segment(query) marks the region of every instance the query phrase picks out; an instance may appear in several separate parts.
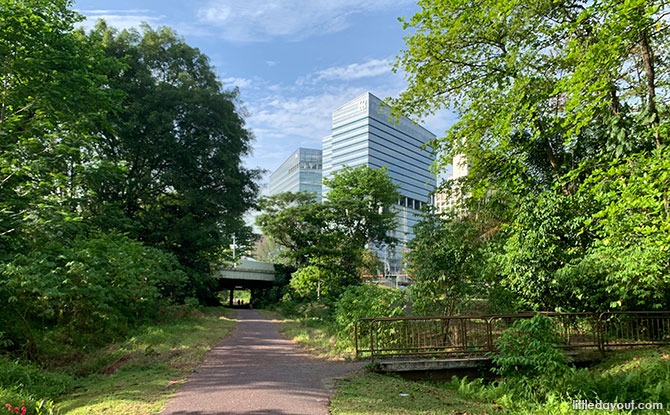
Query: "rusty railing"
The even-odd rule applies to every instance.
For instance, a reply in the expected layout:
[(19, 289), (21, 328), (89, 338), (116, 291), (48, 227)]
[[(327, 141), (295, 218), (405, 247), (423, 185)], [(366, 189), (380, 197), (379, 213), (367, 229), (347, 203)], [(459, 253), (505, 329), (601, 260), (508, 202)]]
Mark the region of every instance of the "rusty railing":
[[(496, 352), (495, 345), (503, 330), (511, 326), (516, 320), (534, 317), (533, 312), (523, 314), (464, 316), (373, 318), (362, 319), (357, 321), (354, 334), (357, 357), (408, 356), (473, 356)], [(670, 312), (608, 312), (603, 314), (589, 313), (541, 313), (553, 319), (560, 341), (559, 347), (567, 349), (590, 348), (604, 350), (618, 347), (663, 344), (670, 343)]]

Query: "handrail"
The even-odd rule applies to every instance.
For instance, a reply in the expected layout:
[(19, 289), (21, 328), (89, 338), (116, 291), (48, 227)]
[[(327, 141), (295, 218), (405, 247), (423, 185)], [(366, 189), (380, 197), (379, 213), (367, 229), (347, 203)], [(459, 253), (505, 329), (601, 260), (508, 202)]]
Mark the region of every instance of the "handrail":
[(504, 329), (511, 326), (513, 322), (519, 319), (531, 318), (537, 314), (543, 314), (555, 320), (562, 342), (559, 347), (568, 349), (583, 348), (595, 348), (602, 350), (619, 347), (649, 345), (670, 343), (670, 311), (622, 311), (618, 312), (592, 313), (587, 312), (571, 313), (547, 312), (533, 313), (473, 315), (457, 316), (426, 316), (365, 318), (357, 320), (354, 329), (354, 340), (357, 357), (368, 356), (372, 358), (381, 356), (446, 355), (478, 355), (496, 352), (495, 343)]

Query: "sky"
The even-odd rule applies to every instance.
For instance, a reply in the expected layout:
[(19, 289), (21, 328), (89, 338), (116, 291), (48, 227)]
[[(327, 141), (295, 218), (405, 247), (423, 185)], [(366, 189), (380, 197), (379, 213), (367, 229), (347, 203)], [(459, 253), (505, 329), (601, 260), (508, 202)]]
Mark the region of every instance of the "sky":
[[(246, 114), (245, 121), (255, 137), (253, 154), (243, 160), (246, 167), (267, 170), (263, 182), (298, 147), (321, 148), (322, 138), (330, 134), (332, 112), (341, 105), (368, 91), (382, 99), (398, 95), (406, 86), (405, 75), (392, 72), (393, 62), (404, 47), (405, 32), (397, 18), (412, 16), (419, 8), (412, 0), (90, 0), (75, 0), (74, 8), (88, 19), (82, 25), (91, 27), (99, 19), (105, 19), (108, 24), (121, 29), (138, 27), (142, 21), (153, 27), (169, 26), (185, 39), (186, 43), (207, 55), (225, 89), (238, 87)], [(454, 115), (441, 110), (434, 116), (421, 122), (423, 126), (439, 136), (455, 121)]]

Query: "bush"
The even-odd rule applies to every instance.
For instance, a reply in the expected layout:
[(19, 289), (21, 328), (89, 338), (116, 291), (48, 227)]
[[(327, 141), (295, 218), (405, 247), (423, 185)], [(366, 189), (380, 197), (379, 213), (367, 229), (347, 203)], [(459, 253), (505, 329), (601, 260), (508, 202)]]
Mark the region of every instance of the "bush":
[[(155, 317), (162, 306), (171, 302), (173, 296), (183, 290), (186, 283), (186, 277), (174, 255), (149, 247), (120, 235), (100, 235), (88, 239), (78, 239), (68, 243), (52, 241), (44, 244), (40, 249), (17, 256), (0, 271), (1, 278), (0, 293), (8, 297), (6, 302), (0, 306), (0, 311), (11, 317), (11, 321), (5, 321), (6, 327), (0, 327), (12, 343), (9, 347), (27, 352), (33, 358), (39, 358), (37, 336), (32, 333), (39, 323), (39, 330), (55, 331), (50, 337), (58, 337), (59, 342), (78, 347), (101, 345), (110, 340), (121, 337), (132, 328)], [(49, 341), (41, 342), (48, 347)]]
[(351, 342), (353, 338), (354, 327), (357, 321), (362, 318), (379, 317), (393, 317), (402, 315), (406, 305), (405, 295), (403, 291), (388, 288), (384, 288), (373, 284), (364, 284), (359, 286), (351, 286), (346, 289), (336, 303), (334, 318), (340, 340), (347, 340)]
[(0, 357), (0, 395), (4, 400), (0, 404), (10, 403), (17, 407), (22, 399), (35, 401), (39, 399), (48, 398), (54, 398), (68, 391), (75, 385), (75, 381), (73, 377), (66, 374), (47, 371), (40, 368), (34, 365), (24, 363), (1, 356)]
[(508, 378), (526, 378), (531, 379), (541, 376), (551, 378), (558, 378), (564, 375), (569, 369), (566, 358), (562, 351), (556, 348), (559, 343), (559, 338), (556, 332), (552, 319), (546, 316), (539, 314), (531, 318), (518, 320), (510, 328), (505, 330), (496, 342), (498, 353), (491, 358), (495, 365), (493, 372)]
[(586, 399), (599, 399), (610, 402), (628, 402), (632, 401), (643, 402), (670, 402), (670, 354), (667, 349), (663, 350), (633, 350), (621, 353), (616, 359), (594, 368), (590, 371), (581, 370), (571, 377), (571, 384), (575, 393)]

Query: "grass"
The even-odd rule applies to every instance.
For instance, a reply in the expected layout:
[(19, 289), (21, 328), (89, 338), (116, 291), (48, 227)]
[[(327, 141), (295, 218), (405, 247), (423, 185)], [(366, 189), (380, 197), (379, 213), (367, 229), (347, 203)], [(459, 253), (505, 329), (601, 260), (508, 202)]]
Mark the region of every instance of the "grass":
[(462, 414), (483, 414), (496, 412), (497, 406), (492, 403), (488, 403), (481, 399), (461, 395), (454, 389), (446, 388), (444, 384), (422, 381), (409, 381), (396, 376), (371, 373), (366, 373), (338, 382), (336, 395), (331, 399), (331, 414), (336, 415), (429, 415)]
[(155, 326), (148, 327), (122, 344), (113, 346), (102, 352), (106, 356), (115, 358), (96, 373), (83, 379), (79, 389), (59, 399), (58, 406), (64, 415), (95, 414), (154, 414), (159, 412), (173, 392), (185, 381), (187, 376), (201, 363), (206, 352), (226, 335), (235, 324), (233, 320), (227, 317), (229, 310), (221, 309), (210, 309), (205, 313), (201, 313)]
[[(407, 414), (426, 415), (432, 414), (457, 415), (461, 414), (476, 415), (519, 415), (535, 414), (539, 415), (652, 414), (670, 414), (670, 346), (660, 348), (634, 349), (615, 352), (600, 363), (588, 369), (576, 369), (564, 379), (545, 379), (543, 384), (530, 382), (516, 386), (502, 381), (487, 384), (480, 380), (455, 379), (450, 382), (438, 382), (406, 380), (396, 376), (371, 373), (364, 373), (338, 382), (335, 394), (331, 401), (331, 414), (336, 415), (403, 415)], [(666, 409), (659, 411), (617, 411), (572, 409), (572, 399), (581, 399), (595, 403), (599, 400), (611, 402), (663, 403)]]
[[(184, 383), (187, 377), (202, 361), (206, 352), (226, 335), (236, 323), (229, 316), (232, 311), (220, 308), (186, 312), (178, 310), (163, 323), (144, 327), (123, 342), (114, 344), (87, 355), (79, 361), (51, 372), (42, 372), (44, 379), (65, 377), (66, 393), (51, 397), (62, 415), (97, 414), (101, 415), (130, 414), (157, 414), (180, 385)], [(42, 384), (22, 385), (5, 388), (4, 397), (14, 400), (26, 398), (26, 402), (33, 402), (44, 397), (37, 394), (47, 390)], [(24, 365), (23, 370), (29, 366)]]
[(351, 347), (343, 346), (342, 342), (325, 326), (321, 320), (299, 319), (293, 319), (281, 317), (276, 313), (264, 310), (259, 310), (262, 314), (279, 322), (279, 331), (285, 337), (293, 341), (313, 354), (319, 357), (336, 360), (350, 360), (355, 358), (355, 350)]

